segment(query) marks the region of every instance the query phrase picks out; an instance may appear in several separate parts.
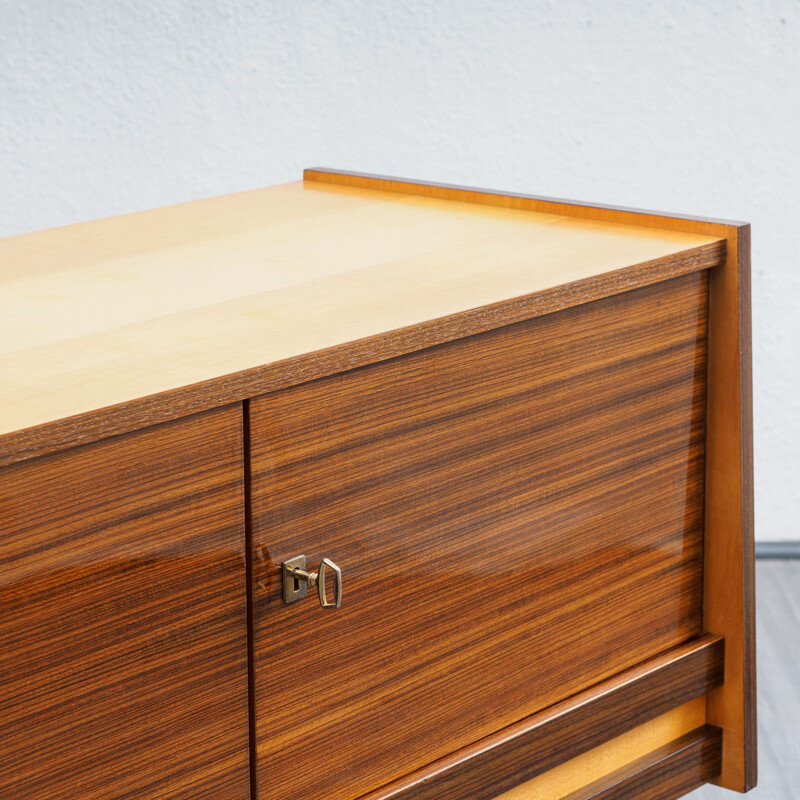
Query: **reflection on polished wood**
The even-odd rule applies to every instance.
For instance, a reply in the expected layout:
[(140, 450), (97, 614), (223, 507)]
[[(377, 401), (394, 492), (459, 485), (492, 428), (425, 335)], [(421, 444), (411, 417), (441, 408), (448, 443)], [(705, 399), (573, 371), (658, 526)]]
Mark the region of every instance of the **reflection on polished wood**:
[[(703, 417), (705, 408), (706, 275), (695, 274), (255, 399), (251, 404), (254, 578), (266, 588), (255, 590), (255, 689), (259, 788), (267, 796), (315, 794), (334, 800), (361, 795), (537, 711), (702, 632)], [(304, 602), (283, 606), (280, 561), (302, 552), (313, 562), (327, 555), (343, 568), (345, 587), (343, 608), (329, 615)], [(314, 703), (314, 714), (297, 716), (297, 704)]]
[(6, 800), (100, 800), (130, 798), (245, 800), (248, 796), (247, 666), (242, 471), (241, 408), (234, 406), (4, 469), (0, 483), (0, 643), (0, 796)]

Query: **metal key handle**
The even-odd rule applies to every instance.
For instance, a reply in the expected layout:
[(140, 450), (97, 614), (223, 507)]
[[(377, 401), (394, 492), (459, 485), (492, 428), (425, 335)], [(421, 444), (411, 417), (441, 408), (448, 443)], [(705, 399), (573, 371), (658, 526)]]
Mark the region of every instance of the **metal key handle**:
[[(317, 572), (307, 572), (306, 556), (301, 555), (292, 558), (282, 563), (283, 591), (283, 598), (286, 603), (291, 603), (304, 598), (307, 592), (307, 588), (316, 586), (320, 603), (323, 608), (337, 608), (341, 607), (342, 591), (342, 575), (341, 570), (334, 562), (327, 558), (322, 558)], [(326, 581), (328, 569), (333, 573), (333, 601), (329, 601), (327, 596)]]

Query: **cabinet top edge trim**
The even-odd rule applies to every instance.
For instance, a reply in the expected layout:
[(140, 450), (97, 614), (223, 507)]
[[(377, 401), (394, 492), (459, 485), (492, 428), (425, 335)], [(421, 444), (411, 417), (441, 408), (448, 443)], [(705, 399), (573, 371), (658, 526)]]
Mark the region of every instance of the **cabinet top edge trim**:
[(475, 309), (288, 358), (252, 368), (53, 420), (18, 430), (0, 432), (0, 467), (188, 416), (268, 393), (478, 334), (682, 276), (711, 269), (725, 262), (725, 242), (717, 242), (670, 259), (667, 263), (646, 263), (603, 276)]

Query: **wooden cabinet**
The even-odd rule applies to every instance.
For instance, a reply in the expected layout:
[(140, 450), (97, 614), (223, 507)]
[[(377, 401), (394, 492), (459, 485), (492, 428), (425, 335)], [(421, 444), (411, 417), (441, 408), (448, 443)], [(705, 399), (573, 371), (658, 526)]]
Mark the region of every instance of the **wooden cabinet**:
[[(755, 783), (747, 225), (679, 218), (315, 170), (305, 182), (0, 241), (8, 312), (0, 370), (0, 628), (3, 633), (0, 786), (8, 798), (330, 798), (334, 800), (505, 800), (650, 797), (676, 798), (709, 779), (741, 791)], [(314, 590), (295, 598), (324, 557), (342, 570), (342, 607), (321, 609)]]

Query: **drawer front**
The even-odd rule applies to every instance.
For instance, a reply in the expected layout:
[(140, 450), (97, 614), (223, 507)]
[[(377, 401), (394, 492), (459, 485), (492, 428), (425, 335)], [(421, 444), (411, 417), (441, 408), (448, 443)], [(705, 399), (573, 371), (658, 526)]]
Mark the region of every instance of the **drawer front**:
[[(698, 273), (268, 395), (251, 402), (255, 695), (258, 787), (262, 798), (317, 797), (353, 799), (701, 632), (706, 276)], [(327, 556), (343, 568), (343, 607), (322, 611), (314, 593), (288, 606), (282, 599), (280, 562), (304, 553), (313, 567)]]
[(13, 800), (106, 800), (110, 798), (243, 800), (249, 796), (246, 610), (241, 407), (231, 407), (6, 468), (0, 472), (0, 731), (0, 796)]

